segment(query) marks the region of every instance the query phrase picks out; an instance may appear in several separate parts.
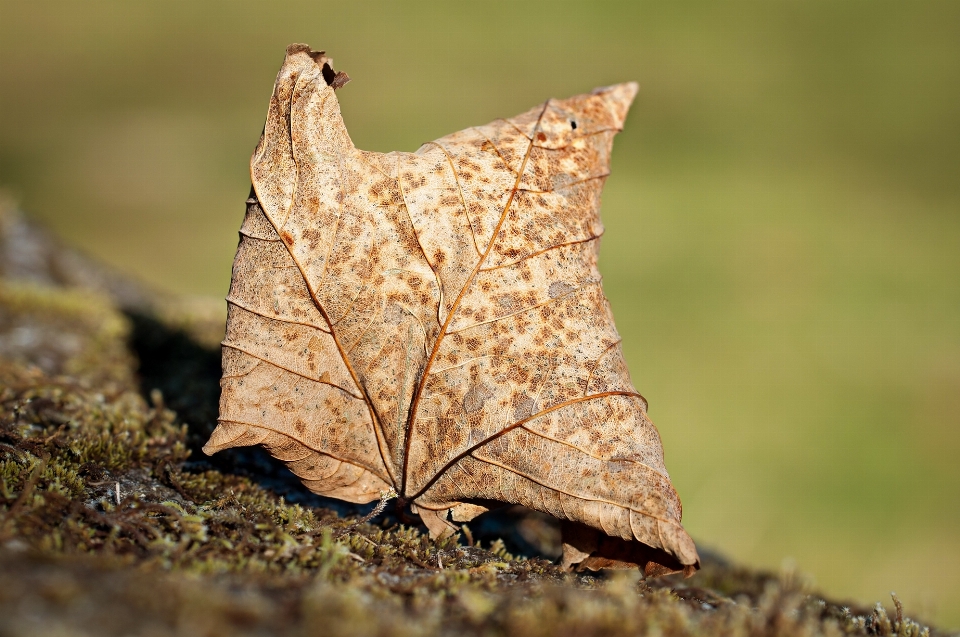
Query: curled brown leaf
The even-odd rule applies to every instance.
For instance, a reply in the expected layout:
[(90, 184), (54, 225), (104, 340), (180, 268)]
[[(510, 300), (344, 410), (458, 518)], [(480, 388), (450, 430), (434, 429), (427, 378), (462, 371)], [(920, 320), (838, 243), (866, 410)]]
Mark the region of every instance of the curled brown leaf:
[(637, 563), (649, 574), (695, 569), (700, 558), (681, 524), (681, 504), (665, 470), (659, 433), (646, 414), (647, 404), (631, 382), (597, 266), (600, 194), (609, 169), (610, 150), (638, 87), (630, 82), (564, 100), (551, 100), (520, 115), (454, 133), (411, 152), (376, 153), (356, 150), (344, 125), (335, 91), (345, 83), (328, 58), (304, 45), (292, 45), (277, 78), (262, 138), (250, 162), (253, 188), (233, 269), (223, 361), (220, 422), (204, 449), (208, 454), (233, 446), (263, 444), (317, 494), (368, 503), (391, 489), (417, 510), (435, 537), (456, 528), (447, 516), (465, 522), (495, 503), (517, 503), (569, 521), (564, 562), (593, 568)]

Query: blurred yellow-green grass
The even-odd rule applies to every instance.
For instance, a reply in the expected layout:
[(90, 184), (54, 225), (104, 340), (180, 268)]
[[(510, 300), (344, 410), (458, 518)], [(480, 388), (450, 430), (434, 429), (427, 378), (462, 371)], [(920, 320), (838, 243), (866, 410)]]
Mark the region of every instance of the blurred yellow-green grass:
[(685, 504), (685, 525), (701, 543), (750, 565), (776, 569), (788, 558), (831, 595), (873, 602), (896, 590), (912, 614), (960, 628), (960, 2), (517, 2), (431, 3), (91, 1), (0, 1), (0, 184), (26, 210), (87, 251), (162, 288), (195, 295), (223, 296), (249, 183), (246, 163), (260, 132), (273, 79), (287, 44), (300, 40), (328, 51), (355, 80), (339, 93), (344, 115), (359, 148), (413, 150), (426, 140), (600, 85), (637, 79), (642, 89), (619, 139), (604, 199), (603, 273), (636, 384), (648, 399), (664, 440), (669, 470)]

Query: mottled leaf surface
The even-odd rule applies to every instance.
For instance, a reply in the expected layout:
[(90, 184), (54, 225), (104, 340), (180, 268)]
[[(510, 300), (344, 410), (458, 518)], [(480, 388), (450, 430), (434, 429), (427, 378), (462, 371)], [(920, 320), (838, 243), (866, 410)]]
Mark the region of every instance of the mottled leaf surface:
[(551, 100), (520, 115), (448, 135), (411, 152), (383, 154), (356, 150), (343, 124), (335, 91), (350, 78), (333, 72), (330, 59), (304, 45), (292, 45), (277, 78), (262, 138), (250, 162), (253, 188), (233, 269), (223, 361), (220, 421), (204, 450), (208, 453), (240, 445), (264, 444), (316, 493), (355, 502), (370, 502), (392, 488), (416, 509), (435, 536), (448, 532), (453, 520), (466, 521), (496, 503), (518, 503), (570, 522), (565, 562), (599, 566), (638, 563), (649, 572), (695, 568), (699, 557), (681, 524), (681, 505), (664, 466), (661, 441), (630, 378), (597, 267), (600, 198), (612, 145), (637, 89), (631, 82), (564, 100)]

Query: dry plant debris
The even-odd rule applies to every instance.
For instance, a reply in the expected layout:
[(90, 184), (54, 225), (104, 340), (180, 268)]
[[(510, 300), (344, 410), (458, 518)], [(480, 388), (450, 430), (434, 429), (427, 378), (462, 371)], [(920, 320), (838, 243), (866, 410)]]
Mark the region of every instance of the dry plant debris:
[(629, 82), (564, 100), (551, 100), (515, 117), (454, 133), (409, 152), (378, 153), (356, 150), (344, 126), (335, 90), (346, 82), (323, 52), (292, 44), (276, 80), (261, 141), (250, 162), (253, 188), (234, 265), (225, 342), (219, 424), (203, 450), (210, 454), (229, 447), (262, 444), (316, 493), (357, 503), (371, 502), (392, 491), (417, 512), (434, 538), (453, 534), (461, 523), (503, 503), (524, 505), (564, 520), (564, 565), (592, 568), (640, 566), (647, 575), (695, 571), (700, 562), (695, 545), (681, 525), (681, 504), (665, 469), (659, 433), (647, 416), (647, 403), (632, 385), (597, 266), (600, 198), (615, 134), (620, 130), (638, 87)]

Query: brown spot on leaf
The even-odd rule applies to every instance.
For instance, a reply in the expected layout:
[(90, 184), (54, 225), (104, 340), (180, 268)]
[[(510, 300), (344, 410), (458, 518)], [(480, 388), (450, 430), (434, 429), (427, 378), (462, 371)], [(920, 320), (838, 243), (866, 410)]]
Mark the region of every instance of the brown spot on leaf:
[(468, 414), (472, 414), (481, 410), (485, 402), (494, 396), (492, 388), (482, 382), (472, 386), (468, 392), (464, 395), (463, 402), (463, 409)]
[(548, 294), (550, 298), (556, 298), (565, 294), (575, 289), (574, 286), (562, 281), (555, 281), (548, 286)]
[(515, 405), (513, 413), (513, 418), (518, 421), (522, 420), (530, 416), (534, 413), (535, 401), (529, 397), (523, 397)]

